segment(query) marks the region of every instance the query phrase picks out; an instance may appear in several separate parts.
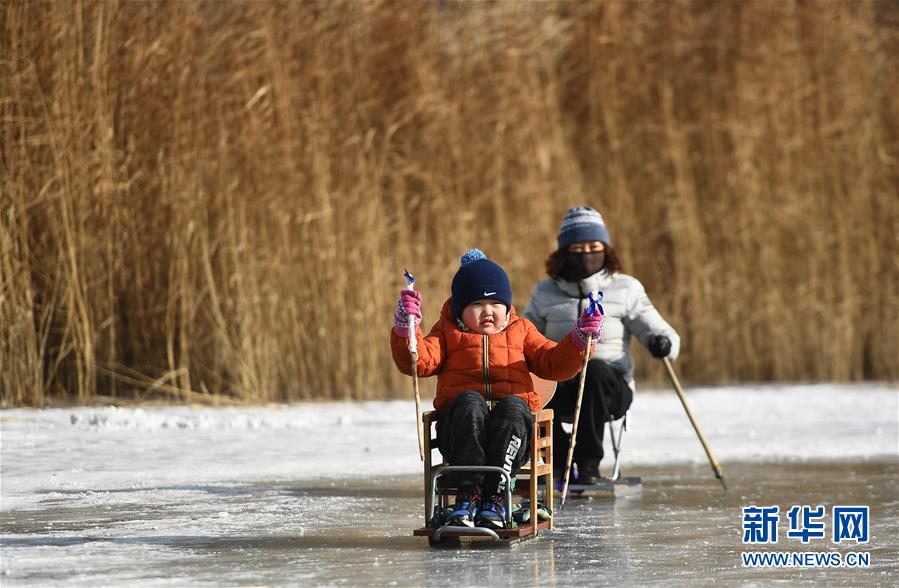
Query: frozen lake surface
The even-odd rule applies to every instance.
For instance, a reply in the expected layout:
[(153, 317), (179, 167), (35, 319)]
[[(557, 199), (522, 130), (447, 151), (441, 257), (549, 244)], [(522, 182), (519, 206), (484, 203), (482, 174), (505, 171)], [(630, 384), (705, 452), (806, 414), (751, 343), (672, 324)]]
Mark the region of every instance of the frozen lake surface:
[[(91, 408), (3, 411), (0, 431), (0, 581), (3, 586), (120, 585), (549, 585), (679, 583), (767, 584), (779, 581), (859, 585), (896, 585), (899, 580), (899, 390), (874, 384), (857, 386), (828, 385), (695, 389), (687, 395), (719, 461), (726, 466), (730, 491), (721, 491), (674, 393), (641, 391), (633, 408), (631, 429), (625, 440), (624, 474), (643, 476), (642, 497), (613, 500), (573, 500), (557, 513), (556, 530), (510, 549), (432, 549), (410, 532), (422, 523), (422, 496), (412, 402), (325, 403), (257, 408)], [(741, 507), (779, 505), (783, 514), (794, 504), (825, 505), (870, 505), (872, 539), (866, 545), (833, 545), (828, 537), (806, 544), (787, 538), (785, 514), (777, 546), (744, 546), (741, 542)], [(865, 569), (751, 569), (740, 566), (740, 551), (865, 551), (872, 565)]]

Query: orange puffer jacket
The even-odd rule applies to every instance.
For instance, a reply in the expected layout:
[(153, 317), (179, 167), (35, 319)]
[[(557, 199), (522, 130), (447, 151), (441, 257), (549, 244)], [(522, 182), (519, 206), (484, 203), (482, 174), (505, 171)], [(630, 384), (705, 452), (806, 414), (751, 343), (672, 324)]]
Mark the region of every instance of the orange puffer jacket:
[[(534, 412), (541, 408), (539, 396), (534, 390), (529, 371), (544, 379), (559, 381), (570, 379), (579, 371), (584, 353), (576, 348), (568, 336), (558, 344), (544, 337), (529, 320), (518, 316), (512, 307), (509, 322), (503, 331), (490, 336), (461, 330), (453, 319), (450, 299), (444, 303), (440, 318), (425, 338), (417, 331), (419, 360), (416, 365), (419, 377), (438, 375), (434, 406), (439, 411), (446, 409), (460, 393), (467, 390), (478, 391), (489, 401), (498, 400), (511, 395), (522, 397)], [(397, 335), (391, 327), (391, 346), (394, 362), (402, 373), (411, 375), (411, 360), (406, 339)]]

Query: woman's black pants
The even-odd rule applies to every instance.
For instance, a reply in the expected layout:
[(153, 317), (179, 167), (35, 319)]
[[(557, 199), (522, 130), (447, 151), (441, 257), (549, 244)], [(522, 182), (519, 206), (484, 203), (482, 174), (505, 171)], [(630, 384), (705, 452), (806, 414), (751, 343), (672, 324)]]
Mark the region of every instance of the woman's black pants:
[[(633, 393), (623, 375), (602, 360), (592, 359), (588, 363), (573, 462), (578, 463), (595, 459), (597, 463), (603, 458), (603, 439), (605, 423), (622, 417), (629, 408), (633, 399)], [(570, 442), (570, 435), (565, 432), (561, 425), (562, 421), (573, 422), (580, 374), (573, 378), (559, 384), (555, 393), (547, 407), (554, 410), (553, 449), (554, 463), (557, 469), (563, 470)]]

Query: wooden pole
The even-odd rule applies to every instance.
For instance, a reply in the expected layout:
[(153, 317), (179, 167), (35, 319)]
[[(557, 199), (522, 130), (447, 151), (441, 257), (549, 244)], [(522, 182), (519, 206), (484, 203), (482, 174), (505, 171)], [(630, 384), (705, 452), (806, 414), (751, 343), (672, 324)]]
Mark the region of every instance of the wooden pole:
[(412, 362), (412, 370), (413, 388), (416, 411), (416, 425), (420, 458), (423, 463), (424, 460), (424, 450), (422, 429), (421, 416), (421, 403), (417, 369), (417, 364), (418, 358), (415, 319), (412, 315), (409, 315), (409, 330), (408, 334), (409, 340), (409, 349)]
[[(423, 463), (424, 461), (423, 424), (421, 418), (421, 403), (417, 369), (417, 364), (419, 356), (417, 350), (416, 323), (414, 316), (408, 314), (408, 348), (412, 362), (411, 371), (416, 411), (416, 426), (420, 458)], [(404, 269), (404, 276), (406, 280), (406, 290), (413, 291), (415, 280), (413, 275)]]
[(573, 457), (576, 441), (577, 432), (585, 382), (587, 365), (591, 356), (591, 352), (593, 333), (588, 333), (586, 345), (580, 376), (575, 410), (573, 427), (563, 480), (564, 480), (561, 498), (560, 507), (564, 506), (570, 482), (570, 474), (573, 461)]
[(675, 373), (670, 360), (666, 356), (662, 360), (673, 386), (700, 441), (706, 453), (716, 477), (720, 482), (725, 491), (727, 488), (724, 478), (723, 468), (715, 459), (711, 451), (707, 441), (700, 428), (692, 412), (687, 403), (683, 390)]

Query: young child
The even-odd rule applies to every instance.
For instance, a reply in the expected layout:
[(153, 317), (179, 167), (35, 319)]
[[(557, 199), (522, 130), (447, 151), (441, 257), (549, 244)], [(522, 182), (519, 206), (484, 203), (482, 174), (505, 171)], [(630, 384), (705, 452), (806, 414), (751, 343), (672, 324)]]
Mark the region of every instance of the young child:
[[(502, 467), (513, 476), (528, 458), (533, 413), (541, 408), (529, 371), (544, 379), (563, 381), (572, 377), (580, 370), (588, 332), (598, 340), (603, 316), (585, 311), (570, 334), (558, 344), (542, 336), (531, 322), (517, 315), (512, 305), (511, 285), (505, 271), (476, 248), (462, 255), (460, 267), (452, 281), (452, 297), (444, 303), (439, 319), (426, 337), (416, 328), (419, 358), (416, 367), (419, 377), (438, 375), (434, 406), (438, 413), (437, 432), (438, 447), (449, 465), (488, 465)], [(457, 474), (453, 480), (459, 492), (447, 525), (504, 527), (504, 482), (498, 474)], [(407, 341), (409, 316), (421, 322), (421, 293), (403, 289), (394, 318), (391, 341), (393, 359), (401, 372), (411, 376), (412, 364)]]

